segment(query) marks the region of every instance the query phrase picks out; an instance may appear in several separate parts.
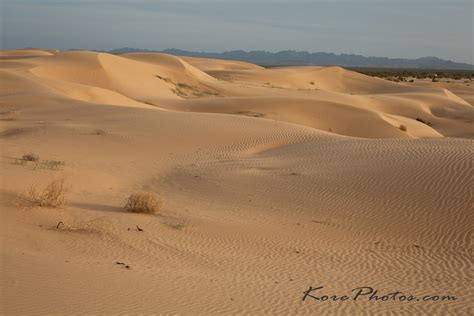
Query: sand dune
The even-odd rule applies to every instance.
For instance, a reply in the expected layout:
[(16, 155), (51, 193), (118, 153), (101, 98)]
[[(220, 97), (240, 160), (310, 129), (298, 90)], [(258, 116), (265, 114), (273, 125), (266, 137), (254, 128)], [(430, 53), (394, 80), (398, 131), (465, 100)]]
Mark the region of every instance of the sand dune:
[(226, 79), (231, 77), (233, 81), (257, 84), (264, 84), (271, 87), (280, 88), (306, 89), (319, 90), (350, 94), (368, 94), (398, 92), (403, 92), (416, 90), (411, 87), (393, 83), (385, 80), (366, 76), (361, 74), (346, 70), (340, 67), (329, 67), (325, 68), (317, 67), (287, 67), (283, 68), (279, 68), (248, 70), (215, 70), (207, 72), (217, 78)]
[(237, 61), (225, 60), (221, 60), (202, 58), (184, 57), (180, 58), (185, 61), (199, 69), (205, 72), (221, 70), (221, 71), (238, 70), (260, 70), (264, 69), (263, 67), (253, 64), (245, 62)]
[[(469, 102), (474, 94), (472, 87), (423, 83), (399, 84), (372, 78), (339, 68), (296, 67), (268, 69), (245, 63), (169, 56), (161, 54), (134, 54), (114, 55), (91, 52), (56, 52), (47, 50), (1, 51), (0, 66), (1, 218), (0, 222), (1, 272), (0, 313), (5, 315), (52, 314), (205, 314), (358, 315), (363, 314), (468, 315), (472, 309), (471, 263), (472, 231), (472, 161), (474, 108)], [(301, 301), (309, 286), (323, 286), (327, 294), (345, 295), (358, 286), (371, 286), (383, 293), (398, 291), (416, 295), (456, 295), (455, 301), (376, 302), (367, 300), (338, 302)], [(60, 177), (67, 183), (67, 205), (60, 209), (24, 206), (16, 197), (33, 185), (39, 188)], [(136, 191), (154, 191), (164, 198), (163, 209), (156, 215), (126, 213), (123, 208), (125, 197)], [(20, 164), (14, 159), (31, 152), (39, 155), (41, 162)], [(45, 161), (64, 161), (62, 168), (49, 168)]]

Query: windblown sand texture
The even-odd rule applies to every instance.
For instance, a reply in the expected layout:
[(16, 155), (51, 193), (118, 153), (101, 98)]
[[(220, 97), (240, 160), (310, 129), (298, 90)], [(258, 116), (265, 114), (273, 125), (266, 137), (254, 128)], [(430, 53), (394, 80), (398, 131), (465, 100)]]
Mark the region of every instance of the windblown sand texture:
[[(366, 314), (445, 315), (469, 315), (473, 309), (472, 264), (472, 163), (474, 128), (473, 87), (460, 83), (445, 84), (425, 83), (400, 84), (366, 76), (337, 67), (292, 67), (267, 69), (247, 63), (140, 53), (119, 55), (91, 52), (66, 52), (34, 49), (0, 52), (0, 143), (1, 147), (0, 188), (1, 200), (0, 239), (0, 315), (145, 314), (361, 315)], [(357, 286), (371, 286), (385, 293), (397, 290), (416, 295), (454, 295), (459, 299), (448, 302), (332, 302), (302, 301), (303, 293), (310, 286), (324, 286), (326, 294), (344, 295)], [(26, 206), (16, 197), (33, 186), (40, 188), (61, 177), (67, 185), (66, 205), (60, 208)], [(141, 191), (156, 192), (163, 200), (163, 208), (155, 215), (129, 213), (122, 209), (129, 194)], [(41, 161), (22, 163), (15, 159), (29, 153), (37, 154)], [(430, 122), (432, 126), (416, 121), (416, 117)]]

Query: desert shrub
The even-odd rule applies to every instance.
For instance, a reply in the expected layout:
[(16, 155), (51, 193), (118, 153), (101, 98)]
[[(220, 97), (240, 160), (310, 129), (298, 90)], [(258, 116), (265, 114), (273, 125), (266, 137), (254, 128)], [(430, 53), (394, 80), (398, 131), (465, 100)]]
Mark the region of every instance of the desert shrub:
[(49, 207), (55, 208), (63, 206), (65, 202), (65, 195), (66, 191), (64, 178), (51, 181), (42, 191), (38, 191), (36, 187), (31, 186), (29, 192), (25, 195), (20, 196), (21, 200), (32, 206)]
[(157, 78), (164, 81), (168, 83), (173, 83), (173, 80), (172, 79), (163, 77), (159, 75), (156, 75)]
[(34, 162), (38, 162), (40, 159), (39, 155), (32, 153), (28, 153), (30, 154), (24, 154), (22, 157), (23, 160), (28, 161)]
[(41, 161), (41, 162), (37, 164), (36, 168), (41, 168), (53, 170), (58, 170), (64, 167), (65, 163), (64, 161), (52, 160), (44, 160), (46, 161)]
[(194, 87), (189, 85), (185, 83), (177, 83), (176, 86), (177, 88), (184, 89), (193, 89)]
[(406, 125), (400, 125), (399, 128), (400, 130), (406, 132), (407, 130), (407, 129)]
[(425, 124), (429, 126), (432, 126), (432, 123), (431, 122), (418, 117), (417, 116), (416, 121), (418, 121)]
[(148, 192), (137, 192), (131, 194), (128, 198), (125, 205), (125, 209), (130, 212), (136, 213), (140, 213), (153, 214), (159, 211), (161, 207), (162, 203), (161, 199), (154, 193)]
[(103, 136), (107, 134), (104, 130), (97, 129), (91, 134), (96, 135)]
[(13, 121), (18, 119), (20, 115), (21, 111), (17, 110), (7, 110), (5, 111), (1, 111), (0, 114), (0, 119), (4, 121)]

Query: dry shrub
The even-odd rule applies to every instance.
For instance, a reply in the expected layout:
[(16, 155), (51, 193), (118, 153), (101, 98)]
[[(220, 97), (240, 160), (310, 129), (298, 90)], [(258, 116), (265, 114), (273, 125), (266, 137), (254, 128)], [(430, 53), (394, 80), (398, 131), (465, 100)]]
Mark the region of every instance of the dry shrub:
[(23, 160), (28, 161), (34, 162), (38, 162), (40, 159), (39, 155), (32, 153), (27, 153), (29, 154), (24, 154), (22, 157)]
[(432, 126), (432, 123), (430, 121), (422, 119), (422, 118), (417, 117), (416, 120), (417, 121), (418, 121), (425, 124), (429, 126)]
[(20, 199), (32, 206), (49, 207), (53, 208), (57, 208), (63, 206), (65, 202), (65, 196), (66, 190), (65, 183), (64, 179), (58, 179), (50, 182), (43, 190), (40, 191), (39, 192), (35, 186), (31, 186), (29, 192), (20, 196)]
[(406, 125), (400, 125), (399, 128), (400, 130), (406, 132), (407, 130), (407, 129)]
[(161, 199), (154, 193), (148, 192), (138, 192), (130, 195), (126, 202), (125, 209), (130, 212), (139, 213), (153, 214), (159, 211), (161, 207), (162, 203)]
[(107, 134), (104, 130), (97, 129), (91, 134), (96, 135), (103, 136)]
[(7, 121), (13, 121), (18, 119), (21, 113), (21, 111), (17, 110), (8, 110), (4, 111), (1, 111), (0, 114), (0, 120)]

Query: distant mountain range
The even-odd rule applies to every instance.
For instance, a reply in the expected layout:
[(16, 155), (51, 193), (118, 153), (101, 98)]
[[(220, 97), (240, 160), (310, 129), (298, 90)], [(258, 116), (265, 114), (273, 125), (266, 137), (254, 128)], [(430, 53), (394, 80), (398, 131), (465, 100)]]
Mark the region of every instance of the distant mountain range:
[(206, 52), (194, 52), (176, 49), (167, 49), (163, 51), (158, 51), (145, 49), (127, 48), (119, 48), (109, 52), (115, 54), (137, 52), (159, 52), (179, 56), (185, 56), (207, 58), (244, 61), (265, 66), (308, 65), (331, 66), (356, 67), (385, 68), (428, 69), (470, 70), (474, 70), (474, 65), (463, 63), (459, 63), (434, 57), (424, 57), (415, 59), (376, 57), (366, 57), (361, 55), (349, 54), (338, 54), (322, 52), (311, 53), (304, 51), (296, 51), (288, 50), (275, 53), (264, 51), (248, 51), (239, 50), (220, 53)]

